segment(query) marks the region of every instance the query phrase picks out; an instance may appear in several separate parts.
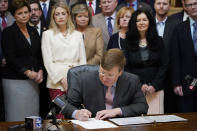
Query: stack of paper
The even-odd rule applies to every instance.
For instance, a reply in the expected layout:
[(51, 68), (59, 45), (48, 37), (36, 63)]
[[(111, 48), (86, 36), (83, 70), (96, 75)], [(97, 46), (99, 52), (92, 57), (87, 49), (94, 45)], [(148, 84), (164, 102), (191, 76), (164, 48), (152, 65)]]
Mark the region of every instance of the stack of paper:
[(108, 119), (111, 121), (119, 125), (123, 125), (136, 124), (144, 124), (156, 122), (167, 122), (182, 121), (186, 121), (188, 120), (175, 115), (160, 115), (158, 116), (149, 116), (133, 117), (122, 118), (118, 118)]
[(87, 121), (83, 121), (75, 120), (71, 120), (72, 122), (73, 123), (81, 126), (86, 129), (94, 129), (109, 128), (115, 128), (119, 127), (115, 125), (110, 122), (101, 120), (96, 120), (95, 118), (91, 118)]

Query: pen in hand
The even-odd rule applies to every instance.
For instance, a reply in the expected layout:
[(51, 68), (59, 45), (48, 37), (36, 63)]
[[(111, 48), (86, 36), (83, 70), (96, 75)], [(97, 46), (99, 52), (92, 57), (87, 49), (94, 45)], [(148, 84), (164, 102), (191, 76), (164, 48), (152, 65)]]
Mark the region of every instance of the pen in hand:
[(85, 110), (85, 108), (84, 104), (81, 104), (83, 110), (84, 108)]

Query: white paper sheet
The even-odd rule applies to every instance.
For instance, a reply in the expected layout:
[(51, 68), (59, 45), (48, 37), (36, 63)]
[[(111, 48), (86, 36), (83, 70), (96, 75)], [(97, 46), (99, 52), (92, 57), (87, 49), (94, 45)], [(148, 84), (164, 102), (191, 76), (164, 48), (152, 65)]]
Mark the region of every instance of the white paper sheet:
[(153, 121), (158, 122), (169, 122), (182, 121), (186, 121), (188, 120), (181, 117), (174, 115), (160, 115), (158, 116), (147, 116), (144, 118), (150, 120), (148, 121), (152, 121), (155, 122)]
[(124, 125), (135, 124), (139, 124), (152, 123), (152, 122), (147, 120), (142, 117), (129, 117), (125, 118), (118, 118), (108, 119), (111, 121), (119, 125)]
[(81, 126), (86, 129), (95, 129), (110, 128), (115, 128), (119, 127), (115, 125), (110, 122), (101, 120), (96, 120), (95, 118), (91, 118), (87, 121), (83, 121), (75, 120), (71, 120), (72, 122), (73, 123)]
[(122, 125), (137, 124), (144, 124), (156, 122), (169, 122), (182, 121), (186, 121), (188, 120), (181, 117), (174, 115), (159, 115), (157, 116), (149, 116), (133, 117), (122, 118), (118, 118), (108, 119), (111, 121), (117, 124), (118, 125)]

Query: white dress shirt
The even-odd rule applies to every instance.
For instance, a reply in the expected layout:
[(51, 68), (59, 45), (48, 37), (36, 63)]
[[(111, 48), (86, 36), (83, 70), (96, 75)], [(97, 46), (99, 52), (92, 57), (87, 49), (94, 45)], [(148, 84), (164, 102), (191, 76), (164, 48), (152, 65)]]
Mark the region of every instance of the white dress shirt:
[(48, 13), (49, 5), (50, 0), (48, 0), (44, 2), (40, 1), (40, 4), (43, 11), (43, 3), (47, 4), (46, 5), (47, 11)]
[(106, 27), (107, 26), (108, 28), (108, 18), (111, 17), (112, 17), (111, 22), (113, 30), (114, 28), (115, 23), (114, 25), (115, 22), (116, 16), (116, 11), (110, 16), (105, 16)]
[(61, 91), (64, 91), (63, 87), (62, 87), (60, 82), (62, 79), (67, 77), (67, 73), (70, 68), (76, 66), (86, 64), (86, 58), (85, 49), (82, 36), (82, 33), (78, 32), (79, 31), (74, 31), (70, 34), (67, 34), (65, 38), (61, 32), (54, 34), (54, 30), (50, 29), (44, 32), (43, 31), (42, 42), (42, 52), (44, 64), (48, 74), (47, 82), (47, 86), (48, 88), (57, 89), (61, 89)]
[(156, 23), (158, 35), (163, 38), (164, 31), (165, 27), (165, 23), (167, 19), (167, 17), (162, 21), (158, 21), (157, 17), (156, 19)]
[[(96, 0), (92, 0), (92, 5), (91, 5), (93, 9), (95, 15), (96, 9)], [(87, 5), (89, 8), (89, 1), (91, 0), (86, 0)]]

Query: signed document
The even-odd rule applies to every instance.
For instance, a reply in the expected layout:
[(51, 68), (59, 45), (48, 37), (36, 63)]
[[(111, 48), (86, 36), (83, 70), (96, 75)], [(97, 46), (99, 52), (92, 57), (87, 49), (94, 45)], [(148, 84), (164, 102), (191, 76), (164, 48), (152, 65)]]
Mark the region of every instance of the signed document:
[(171, 122), (182, 121), (186, 121), (188, 120), (181, 117), (174, 115), (159, 115), (157, 116), (149, 116), (133, 117), (122, 118), (118, 118), (108, 119), (111, 121), (117, 124), (118, 125), (122, 125), (137, 124), (145, 124), (157, 122)]
[(73, 123), (81, 126), (86, 129), (95, 129), (110, 128), (115, 128), (119, 127), (115, 125), (110, 122), (102, 120), (98, 120), (94, 118), (91, 118), (87, 121), (73, 120), (71, 120), (72, 122)]

